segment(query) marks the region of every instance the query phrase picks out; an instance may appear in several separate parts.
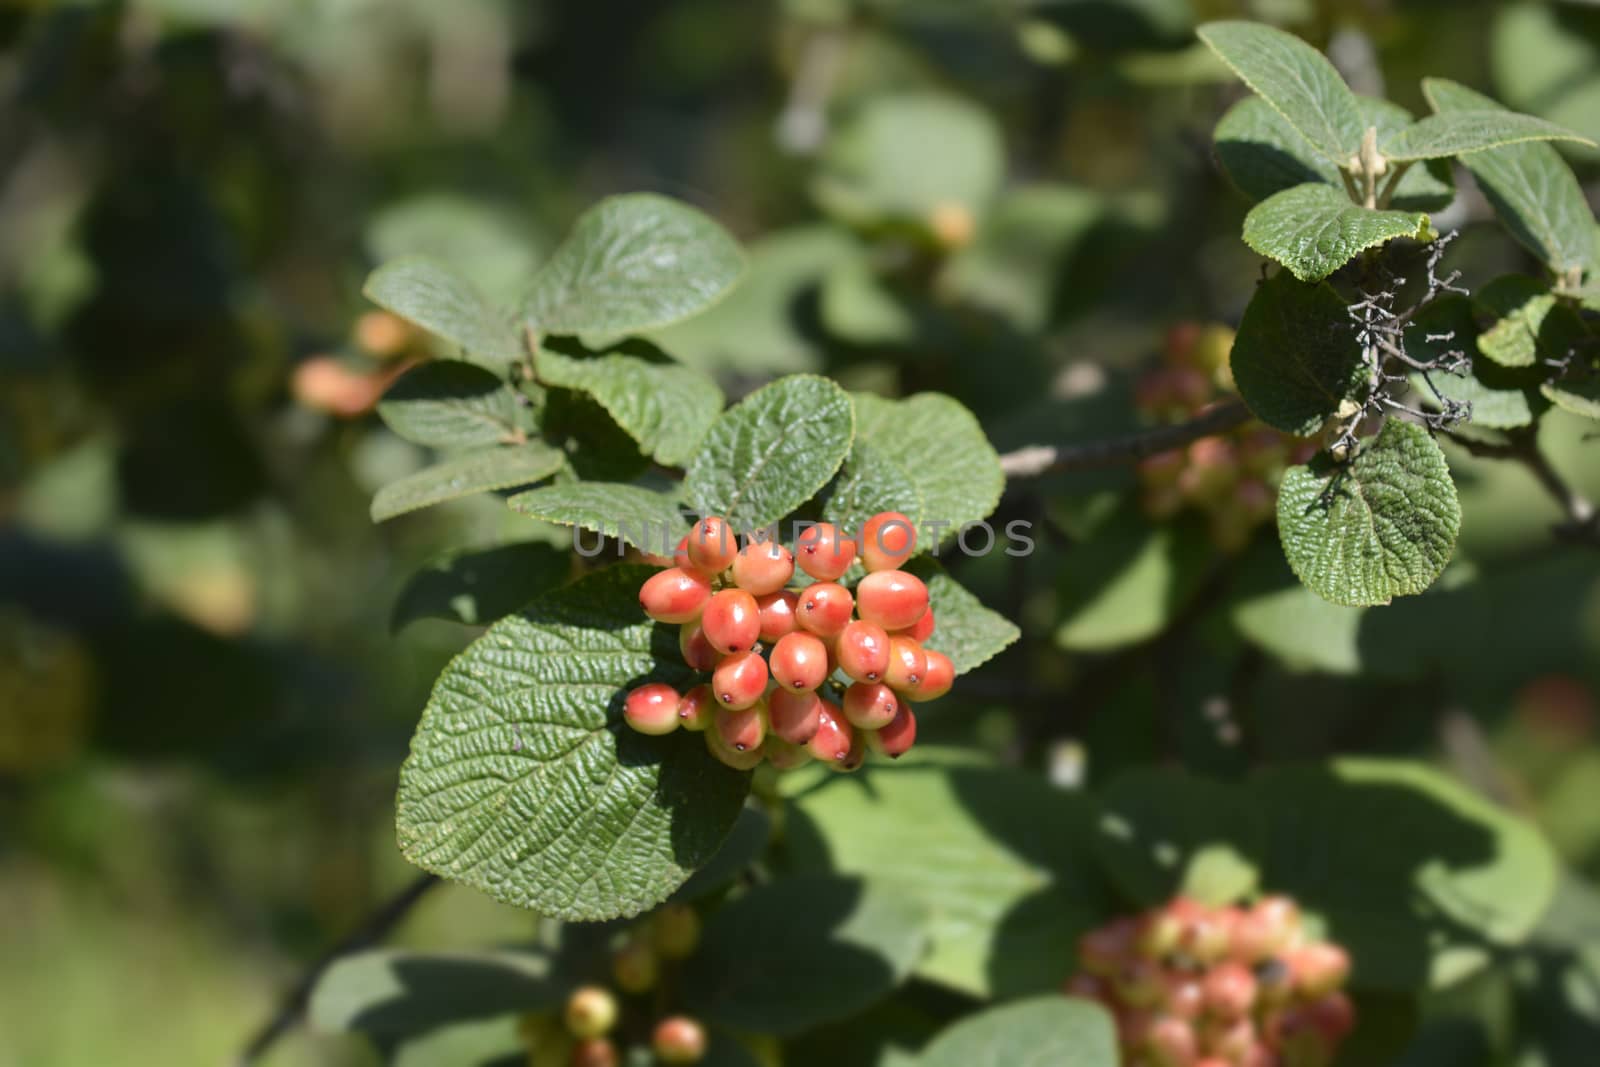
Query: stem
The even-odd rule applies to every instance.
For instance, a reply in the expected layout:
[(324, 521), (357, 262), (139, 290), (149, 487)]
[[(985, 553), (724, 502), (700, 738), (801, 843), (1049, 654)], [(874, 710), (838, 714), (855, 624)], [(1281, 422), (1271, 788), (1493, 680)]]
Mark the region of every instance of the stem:
[(1540, 448), (1535, 435), (1531, 433), (1520, 434), (1503, 443), (1485, 442), (1446, 432), (1447, 437), (1474, 457), (1511, 460), (1522, 463), (1561, 508), (1567, 520), (1557, 531), (1562, 537), (1579, 542), (1600, 545), (1600, 516), (1594, 503), (1565, 481)]
[(1377, 199), (1377, 208), (1387, 209), (1402, 177), (1413, 164), (1409, 162), (1391, 164), (1393, 169), (1379, 192)]
[(1352, 201), (1358, 203), (1364, 202), (1365, 198), (1351, 174), (1348, 170), (1340, 167), (1339, 172), (1345, 186), (1347, 193)]
[(377, 942), (393, 930), (419, 900), (441, 881), (435, 874), (424, 874), (414, 880), (389, 899), (380, 904), (349, 934), (311, 963), (284, 998), (277, 1012), (255, 1032), (235, 1061), (235, 1067), (247, 1067), (263, 1055), (298, 1021), (305, 1010), (314, 986), (323, 973), (341, 957)]
[(1233, 400), (1216, 405), (1186, 422), (1113, 439), (1056, 446), (1029, 446), (1000, 456), (1001, 469), (1008, 478), (1030, 478), (1056, 472), (1090, 469), (1133, 463), (1153, 455), (1181, 447), (1201, 438), (1229, 431), (1252, 419), (1250, 411), (1241, 401)]

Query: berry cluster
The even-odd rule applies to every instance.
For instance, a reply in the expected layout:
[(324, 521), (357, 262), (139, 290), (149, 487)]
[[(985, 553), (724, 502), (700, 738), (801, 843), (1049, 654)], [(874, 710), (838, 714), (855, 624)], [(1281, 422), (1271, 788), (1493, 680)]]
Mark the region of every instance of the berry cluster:
[(698, 1063), (705, 1057), (709, 1038), (701, 1022), (683, 1014), (660, 1015), (658, 996), (664, 969), (692, 954), (700, 941), (699, 913), (686, 904), (670, 904), (657, 911), (648, 922), (630, 930), (612, 955), (610, 985), (592, 984), (580, 987), (569, 996), (559, 1018), (537, 1013), (523, 1018), (522, 1033), (529, 1047), (529, 1067), (617, 1067), (623, 1060), (621, 1048), (630, 1036), (647, 1040), (656, 1063), (666, 1065)]
[[(1144, 511), (1152, 519), (1165, 520), (1190, 507), (1207, 515), (1214, 543), (1225, 552), (1241, 551), (1256, 529), (1275, 514), (1277, 486), (1287, 465), (1306, 462), (1316, 451), (1315, 443), (1299, 440), (1253, 421), (1229, 433), (1201, 438), (1186, 447), (1150, 456), (1139, 464)], [(1203, 326), (1190, 322), (1173, 327), (1168, 334), (1163, 365), (1144, 374), (1136, 386), (1135, 404), (1148, 418), (1160, 422), (1181, 422), (1193, 418), (1234, 388), (1228, 361), (1234, 332), (1221, 325)]]
[[(898, 567), (915, 552), (916, 532), (905, 515), (884, 511), (863, 524), (858, 542), (826, 522), (804, 529), (793, 552), (773, 540), (748, 540), (741, 548), (729, 523), (720, 517), (703, 518), (679, 544), (671, 567), (651, 576), (640, 589), (640, 605), (653, 620), (681, 626), (679, 647), (686, 663), (711, 679), (682, 693), (660, 682), (640, 686), (626, 696), (625, 717), (634, 730), (661, 735), (678, 728), (704, 732), (709, 750), (727, 766), (749, 770), (764, 760), (783, 770), (817, 759), (844, 771), (860, 767), (868, 746), (896, 758), (913, 746), (917, 720), (909, 702), (938, 699), (950, 690), (955, 672), (950, 658), (922, 646), (935, 627), (926, 584)], [(868, 572), (850, 589), (840, 581), (858, 557)], [(797, 567), (814, 581), (802, 589), (789, 589)]]
[(1086, 934), (1079, 942), (1080, 972), (1066, 982), (1066, 993), (1100, 1002), (1114, 1014), (1127, 1067), (1327, 1067), (1354, 1024), (1354, 1008), (1342, 989), (1351, 967), (1347, 953), (1335, 944), (1309, 939), (1295, 903), (1283, 897), (1264, 897), (1253, 905), (1212, 908), (1182, 897), (1136, 918), (1121, 918)]

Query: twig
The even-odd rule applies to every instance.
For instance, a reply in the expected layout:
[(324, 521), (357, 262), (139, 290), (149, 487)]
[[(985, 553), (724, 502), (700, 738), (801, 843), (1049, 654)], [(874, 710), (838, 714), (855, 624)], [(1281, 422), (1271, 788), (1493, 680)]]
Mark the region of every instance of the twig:
[(1000, 459), (1001, 468), (1007, 478), (1029, 478), (1055, 472), (1090, 469), (1133, 463), (1150, 456), (1181, 447), (1201, 438), (1230, 431), (1250, 420), (1253, 416), (1241, 401), (1227, 401), (1211, 408), (1186, 422), (1113, 439), (1057, 446), (1030, 446), (1002, 455)]
[(424, 873), (375, 909), (349, 934), (313, 962), (284, 998), (278, 1010), (251, 1038), (234, 1062), (234, 1067), (248, 1067), (260, 1057), (298, 1021), (304, 1012), (315, 984), (327, 968), (343, 956), (380, 941), (408, 914), (411, 908), (439, 882), (438, 876)]
[(1551, 464), (1532, 434), (1517, 435), (1504, 442), (1481, 441), (1446, 431), (1444, 435), (1474, 457), (1517, 461), (1526, 467), (1539, 483), (1561, 508), (1567, 521), (1557, 529), (1558, 534), (1569, 540), (1600, 545), (1600, 513), (1593, 502), (1566, 482)]

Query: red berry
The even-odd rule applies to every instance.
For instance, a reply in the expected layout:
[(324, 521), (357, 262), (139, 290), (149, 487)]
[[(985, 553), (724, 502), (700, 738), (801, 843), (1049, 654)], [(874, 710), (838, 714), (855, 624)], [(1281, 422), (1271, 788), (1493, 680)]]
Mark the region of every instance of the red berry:
[(576, 1038), (591, 1038), (598, 1037), (609, 1031), (616, 1025), (619, 1014), (619, 1006), (616, 999), (609, 990), (598, 986), (583, 986), (573, 992), (568, 999), (563, 1012), (563, 1020), (570, 1033)]
[(1248, 965), (1252, 965), (1272, 956), (1284, 947), (1285, 942), (1279, 929), (1252, 909), (1238, 914), (1234, 921), (1231, 934), (1230, 957)]
[(778, 591), (757, 598), (760, 621), (759, 639), (768, 642), (774, 642), (797, 629), (798, 623), (796, 612), (798, 604), (798, 594), (790, 591)]
[(689, 538), (686, 534), (678, 543), (674, 552), (672, 565), (687, 571), (699, 571), (689, 554), (687, 549)]
[(725, 709), (741, 710), (753, 706), (764, 694), (769, 675), (767, 662), (757, 652), (741, 652), (726, 656), (714, 671), (711, 684), (718, 701)]
[(1152, 1067), (1190, 1067), (1198, 1051), (1198, 1039), (1190, 1021), (1172, 1016), (1156, 1016), (1144, 1029), (1144, 1046), (1149, 1056)]
[(743, 771), (750, 770), (759, 765), (764, 759), (765, 746), (741, 752), (727, 745), (718, 729), (707, 729), (703, 734), (708, 749), (715, 758), (732, 769)]
[(695, 1020), (682, 1016), (673, 1016), (662, 1020), (657, 1024), (652, 1037), (652, 1047), (658, 1060), (666, 1064), (691, 1064), (699, 1062), (705, 1056), (707, 1048), (707, 1037), (704, 1028)]
[(573, 1046), (569, 1061), (569, 1067), (618, 1067), (620, 1060), (615, 1046), (608, 1039), (596, 1037), (579, 1041)]
[(712, 724), (719, 707), (709, 684), (701, 684), (692, 688), (685, 693), (678, 703), (677, 714), (681, 725), (684, 729), (697, 732), (708, 729)]
[(819, 582), (803, 590), (800, 595), (797, 616), (800, 627), (824, 638), (834, 637), (841, 633), (851, 620), (855, 605), (850, 591), (837, 583)]
[(897, 691), (908, 693), (914, 692), (920, 685), (927, 672), (927, 659), (925, 651), (915, 642), (905, 637), (892, 637), (890, 641), (890, 659), (884, 682)]
[(736, 557), (732, 565), (734, 582), (741, 588), (756, 596), (765, 595), (783, 589), (794, 573), (794, 560), (786, 547), (774, 541), (748, 543)]
[(1349, 997), (1340, 992), (1334, 992), (1305, 1005), (1303, 1010), (1308, 1014), (1314, 1026), (1333, 1042), (1338, 1042), (1348, 1035), (1355, 1025), (1355, 1008)]
[(749, 651), (759, 643), (760, 629), (760, 610), (753, 595), (743, 589), (723, 589), (712, 596), (706, 604), (700, 621), (707, 639), (716, 650), (724, 654)]
[(675, 567), (661, 571), (647, 579), (641, 587), (639, 597), (641, 607), (650, 618), (663, 623), (684, 623), (697, 618), (711, 597), (710, 583), (704, 576)]
[(835, 581), (845, 573), (858, 554), (856, 542), (845, 537), (837, 527), (829, 523), (821, 523), (803, 530), (796, 542), (796, 564), (808, 575), (821, 581)]
[(1084, 973), (1076, 973), (1068, 978), (1062, 985), (1062, 993), (1069, 997), (1100, 1002), (1106, 999), (1108, 992), (1104, 985), (1097, 977)]
[(866, 569), (871, 572), (885, 571), (898, 567), (915, 552), (916, 530), (910, 519), (899, 512), (882, 512), (867, 520), (862, 529), (859, 550)]
[(650, 683), (632, 690), (626, 698), (624, 708), (625, 719), (634, 730), (649, 735), (663, 735), (676, 730), (680, 723), (677, 713), (681, 695), (670, 686), (660, 683)]
[(899, 634), (920, 642), (925, 642), (935, 629), (935, 616), (931, 606), (917, 622), (909, 628), (901, 630)]
[(738, 550), (735, 532), (725, 519), (715, 516), (709, 516), (699, 521), (688, 536), (687, 554), (689, 558), (699, 570), (712, 575), (725, 571), (734, 561)]
[(1254, 975), (1246, 966), (1237, 962), (1224, 962), (1211, 969), (1206, 975), (1204, 981), (1205, 1002), (1208, 1010), (1219, 1019), (1229, 1020), (1243, 1018), (1251, 1011), (1256, 1001), (1257, 985)]
[(814, 758), (829, 765), (843, 764), (850, 756), (855, 733), (839, 708), (823, 700), (819, 715), (818, 729), (807, 746)]
[(882, 627), (858, 620), (847, 624), (833, 644), (838, 663), (845, 673), (858, 682), (877, 682), (884, 676), (889, 664), (889, 637)]
[(876, 624), (891, 632), (906, 629), (916, 624), (927, 611), (929, 604), (927, 588), (921, 580), (906, 572), (897, 570), (882, 570), (865, 576), (856, 588), (857, 610), (862, 619)]
[(1205, 991), (1203, 983), (1199, 979), (1182, 973), (1175, 975), (1169, 975), (1166, 996), (1163, 1007), (1167, 1014), (1190, 1020), (1197, 1019), (1205, 1009)]
[(874, 748), (891, 758), (897, 759), (912, 747), (915, 742), (917, 725), (913, 710), (909, 705), (901, 703), (895, 716), (890, 722), (874, 733), (867, 734)]
[(775, 769), (781, 771), (794, 769), (811, 761), (813, 757), (806, 746), (793, 744), (770, 733), (763, 743), (762, 753), (766, 761)]
[(793, 745), (805, 745), (817, 734), (824, 701), (814, 691), (804, 690), (797, 692), (779, 688), (771, 694), (768, 703), (768, 719), (771, 732), (782, 740)]
[(772, 650), (770, 664), (771, 674), (785, 691), (808, 691), (817, 689), (828, 678), (828, 650), (822, 641), (812, 634), (797, 632), (780, 639)]
[(952, 687), (955, 675), (954, 663), (944, 654), (930, 650), (924, 650), (926, 661), (926, 670), (922, 680), (910, 695), (920, 703), (936, 700), (948, 693)]
[(624, 993), (637, 995), (655, 987), (659, 977), (659, 960), (653, 948), (643, 941), (631, 940), (612, 956), (612, 975), (615, 985)]
[(1296, 987), (1305, 997), (1316, 998), (1333, 992), (1344, 984), (1350, 972), (1350, 958), (1340, 946), (1324, 942), (1312, 942), (1290, 952), (1287, 961)]
[(710, 671), (715, 667), (720, 657), (719, 652), (706, 637), (701, 622), (693, 621), (682, 624), (679, 636), (680, 654), (687, 665), (696, 671)]
[(859, 682), (848, 687), (844, 693), (842, 706), (845, 717), (852, 725), (865, 730), (877, 731), (885, 727), (895, 718), (900, 709), (900, 701), (892, 689), (883, 683)]

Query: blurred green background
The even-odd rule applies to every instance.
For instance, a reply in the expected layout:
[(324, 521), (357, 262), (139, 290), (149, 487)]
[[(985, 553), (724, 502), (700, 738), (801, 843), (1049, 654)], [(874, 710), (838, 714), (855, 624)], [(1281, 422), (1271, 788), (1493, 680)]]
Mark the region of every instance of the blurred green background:
[[(358, 291), (376, 261), (419, 250), (449, 261), (507, 300), (581, 208), (608, 192), (655, 189), (701, 206), (750, 244), (752, 272), (728, 303), (657, 338), (737, 394), (779, 372), (814, 369), (880, 392), (948, 391), (974, 407), (999, 449), (1131, 428), (1130, 376), (1157, 359), (1166, 329), (1182, 321), (1235, 323), (1260, 269), (1236, 236), (1246, 206), (1211, 160), (1210, 126), (1242, 89), (1191, 41), (1196, 21), (1227, 15), (1267, 18), (1328, 49), (1353, 85), (1425, 112), (1418, 79), (1441, 74), (1600, 137), (1600, 9), (1591, 4), (1274, 0), (628, 0), (129, 0), (119, 3), (0, 0), (0, 1066), (223, 1064), (269, 1014), (301, 968), (412, 875), (391, 843), (394, 777), (434, 674), (472, 631), (396, 608), (410, 575), (444, 550), (563, 538), (483, 497), (373, 526), (369, 493), (427, 459), (365, 412), (416, 338), (390, 339)], [(1600, 754), (1592, 742), (1600, 667), (1600, 564), (1549, 538), (1556, 511), (1525, 472), (1451, 453), (1466, 507), (1461, 550), (1438, 591), (1387, 613), (1320, 612), (1290, 585), (1270, 531), (1229, 567), (1227, 592), (1176, 634), (1150, 592), (1196, 585), (1211, 560), (1155, 547), (1129, 593), (1085, 584), (1129, 538), (1101, 530), (1130, 473), (1058, 479), (1002, 505), (1053, 530), (1025, 573), (973, 560), (962, 577), (1024, 623), (1027, 637), (938, 714), (929, 731), (1040, 763), (1064, 741), (1087, 744), (1090, 773), (1173, 754), (1224, 769), (1239, 758), (1208, 734), (1200, 706), (1214, 689), (1249, 693), (1256, 757), (1353, 750), (1439, 752), (1465, 770), (1481, 754), (1581, 873), (1600, 873)], [(935, 280), (896, 270), (897, 238), (859, 221), (900, 197), (914, 211), (923, 184), (968, 191), (980, 239)], [(449, 946), (526, 934), (531, 917), (449, 886), (427, 898), (395, 935), (407, 944)], [(1470, 189), (1435, 224), (1463, 230), (1452, 256), (1472, 281), (1531, 266)], [(1561, 471), (1600, 495), (1600, 463), (1582, 425), (1557, 413), (1545, 439)], [(294, 1032), (266, 1061), (278, 1066), (369, 1062), (360, 1044)], [(1458, 714), (1483, 725), (1492, 753), (1463, 752), (1438, 725)], [(1600, 154), (1568, 153), (1595, 200)], [(1158, 729), (1155, 705), (1175, 701), (1174, 728)], [(1149, 666), (1178, 693), (1152, 693)]]

